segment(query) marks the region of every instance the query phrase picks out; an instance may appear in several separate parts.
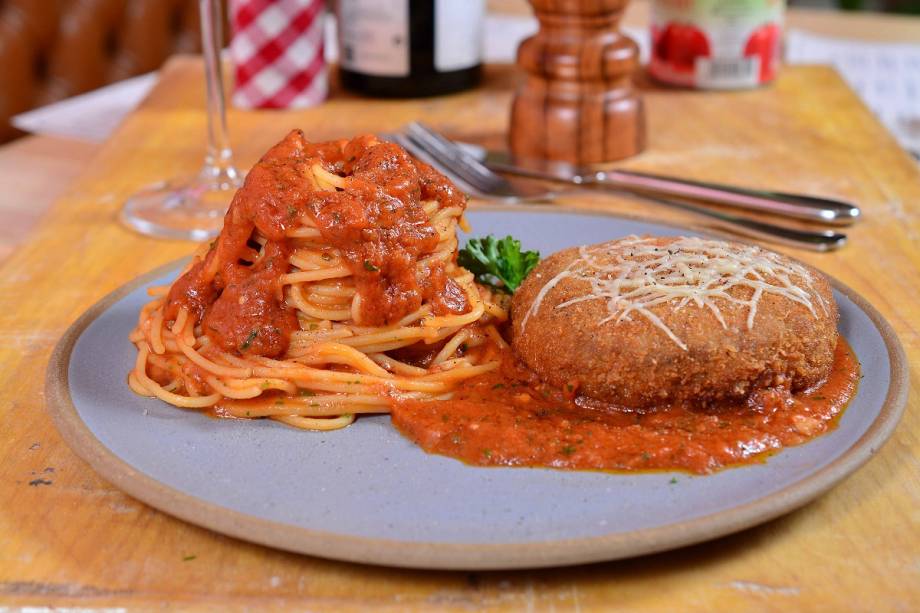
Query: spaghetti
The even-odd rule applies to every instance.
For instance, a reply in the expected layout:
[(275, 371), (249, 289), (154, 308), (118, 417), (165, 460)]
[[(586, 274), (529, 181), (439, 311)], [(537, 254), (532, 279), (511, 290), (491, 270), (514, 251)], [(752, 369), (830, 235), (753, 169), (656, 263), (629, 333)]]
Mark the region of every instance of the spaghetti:
[(274, 419), (299, 428), (325, 430), (346, 427), (361, 413), (386, 413), (394, 399), (448, 399), (460, 382), (497, 368), (506, 345), (494, 325), (507, 319), (506, 306), (488, 290), (474, 283), (473, 275), (456, 264), (456, 226), (463, 224), (465, 198), (448, 180), (395, 145), (367, 136), (352, 140), (309, 145), (300, 131), (294, 131), (267, 153), (252, 170), (231, 204), (219, 238), (202, 247), (182, 274), (170, 287), (151, 290), (154, 299), (141, 309), (137, 326), (129, 337), (139, 352), (127, 382), (136, 393), (156, 397), (178, 407), (206, 410), (223, 417)]

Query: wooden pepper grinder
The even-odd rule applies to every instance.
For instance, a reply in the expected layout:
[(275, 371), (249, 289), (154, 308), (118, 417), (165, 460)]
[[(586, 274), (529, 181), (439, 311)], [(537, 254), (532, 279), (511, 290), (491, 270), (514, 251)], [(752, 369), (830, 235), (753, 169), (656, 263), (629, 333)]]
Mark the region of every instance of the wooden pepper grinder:
[(511, 151), (517, 161), (524, 163), (558, 162), (576, 165), (594, 164), (622, 159), (639, 153), (645, 147), (645, 126), (642, 100), (632, 84), (632, 76), (638, 65), (638, 48), (635, 42), (619, 32), (618, 23), (629, 0), (529, 0), (540, 23), (540, 31), (519, 46), (517, 64), (527, 72), (526, 81), (516, 93), (512, 107), (509, 138)]

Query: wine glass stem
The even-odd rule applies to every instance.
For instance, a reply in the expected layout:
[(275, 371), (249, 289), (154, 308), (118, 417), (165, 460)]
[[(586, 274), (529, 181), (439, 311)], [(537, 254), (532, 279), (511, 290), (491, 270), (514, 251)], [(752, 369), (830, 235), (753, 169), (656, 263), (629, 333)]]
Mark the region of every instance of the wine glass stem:
[(223, 20), (221, 10), (221, 2), (217, 0), (199, 0), (203, 52), (205, 64), (206, 79), (208, 133), (208, 144), (203, 173), (216, 179), (220, 183), (228, 182), (235, 183), (240, 176), (233, 164), (232, 155), (227, 128), (225, 101), (220, 53), (222, 41)]

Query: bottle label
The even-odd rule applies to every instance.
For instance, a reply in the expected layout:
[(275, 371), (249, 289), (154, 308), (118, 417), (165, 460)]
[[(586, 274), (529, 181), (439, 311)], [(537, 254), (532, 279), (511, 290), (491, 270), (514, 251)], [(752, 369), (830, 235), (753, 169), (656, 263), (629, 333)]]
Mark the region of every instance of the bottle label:
[(652, 10), (652, 57), (649, 68), (653, 76), (665, 82), (707, 89), (749, 88), (771, 81), (776, 77), (780, 56), (784, 0), (654, 0)]
[(340, 46), (340, 63), (346, 69), (366, 74), (387, 77), (407, 77), (410, 73), (409, 0), (340, 0), (338, 22)]
[(434, 0), (435, 40), (434, 65), (438, 73), (470, 68), (481, 63), (481, 54), (485, 4), (485, 0)]

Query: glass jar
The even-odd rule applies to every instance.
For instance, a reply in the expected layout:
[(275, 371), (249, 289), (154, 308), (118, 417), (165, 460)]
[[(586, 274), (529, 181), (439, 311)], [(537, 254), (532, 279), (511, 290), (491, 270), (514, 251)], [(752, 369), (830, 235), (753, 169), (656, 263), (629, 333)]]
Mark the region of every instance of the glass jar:
[(739, 89), (756, 87), (770, 82), (776, 77), (780, 64), (782, 27), (785, 5), (784, 0), (653, 0), (651, 21), (652, 55), (649, 71), (653, 77), (665, 83), (702, 89)]

